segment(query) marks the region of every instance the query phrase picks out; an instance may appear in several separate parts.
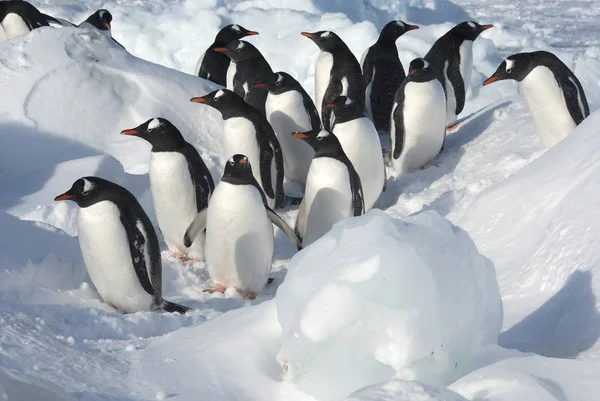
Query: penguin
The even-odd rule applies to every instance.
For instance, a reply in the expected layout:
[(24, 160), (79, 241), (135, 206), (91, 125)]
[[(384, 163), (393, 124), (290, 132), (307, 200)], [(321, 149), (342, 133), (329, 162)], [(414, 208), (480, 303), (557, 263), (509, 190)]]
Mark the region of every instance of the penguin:
[(261, 82), (253, 84), (255, 88), (262, 88), (268, 91), (266, 103), (266, 117), (276, 134), (283, 149), (285, 177), (288, 181), (296, 183), (304, 187), (309, 168), (314, 154), (313, 148), (303, 141), (297, 139), (289, 134), (296, 132), (303, 132), (320, 128), (321, 124), (319, 116), (313, 101), (303, 88), (298, 81), (285, 72), (277, 72)]
[(77, 180), (68, 191), (56, 197), (55, 201), (72, 200), (80, 207), (77, 216), (78, 237), (83, 258), (90, 277), (103, 300), (121, 313), (131, 313), (150, 310), (163, 310), (169, 312), (185, 313), (191, 309), (162, 299), (162, 266), (158, 238), (148, 217), (134, 196), (126, 189), (112, 182), (96, 177), (85, 177)]
[(253, 87), (253, 85), (266, 77), (269, 77), (274, 73), (269, 64), (257, 48), (245, 41), (236, 40), (223, 47), (217, 47), (212, 50), (227, 55), (231, 60), (230, 66), (227, 72), (227, 88), (242, 97), (247, 103), (255, 108), (265, 115), (265, 105), (267, 92)]
[(361, 182), (360, 178), (353, 165), (344, 152), (338, 138), (330, 132), (319, 128), (304, 133), (294, 132), (292, 136), (304, 141), (314, 149), (315, 153), (308, 174), (305, 195), (300, 205), (295, 227), (295, 232), (305, 248), (309, 245), (327, 233), (335, 223), (348, 218), (364, 214), (365, 206)]
[(189, 247), (200, 232), (206, 230), (206, 258), (209, 274), (216, 284), (215, 288), (206, 289), (205, 292), (223, 292), (229, 287), (233, 287), (245, 298), (254, 299), (267, 282), (271, 267), (274, 248), (273, 223), (282, 230), (298, 250), (302, 249), (301, 243), (287, 223), (268, 206), (265, 196), (253, 174), (252, 166), (247, 156), (235, 154), (226, 163), (223, 175), (215, 190), (208, 207), (198, 214), (185, 233), (184, 241)]
[(169, 121), (163, 118), (152, 118), (135, 128), (122, 131), (122, 135), (132, 136), (144, 139), (152, 145), (149, 175), (152, 195), (159, 228), (169, 249), (183, 262), (196, 259), (204, 261), (204, 238), (196, 241), (194, 248), (186, 248), (183, 243), (183, 236), (190, 223), (201, 210), (206, 207), (215, 186), (210, 172), (196, 149), (184, 139), (179, 130)]
[(99, 30), (103, 33), (115, 43), (124, 49), (124, 46), (117, 41), (112, 37), (111, 29), (112, 15), (109, 11), (104, 9), (100, 9), (95, 12), (86, 19), (86, 20), (77, 26), (80, 28), (88, 28), (86, 29), (94, 28)]
[(19, 0), (7, 0), (5, 1), (0, 1), (0, 42), (28, 33), (33, 30), (41, 27), (50, 26), (50, 22), (59, 24), (59, 21), (50, 16), (40, 12), (36, 7), (25, 1)]
[(419, 29), (417, 25), (411, 25), (401, 21), (390, 21), (382, 30), (376, 43), (365, 52), (361, 61), (363, 76), (363, 85), (365, 89), (365, 113), (373, 122), (379, 134), (384, 135), (389, 133), (391, 111), (396, 91), (406, 76), (397, 52), (396, 40), (409, 31)]
[(320, 31), (315, 33), (301, 32), (303, 36), (311, 39), (321, 50), (317, 62), (315, 72), (315, 85), (316, 107), (320, 114), (324, 129), (330, 130), (332, 125), (331, 118), (331, 110), (324, 106), (334, 101), (337, 97), (342, 95), (347, 96), (354, 100), (360, 111), (364, 112), (364, 99), (365, 99), (361, 67), (357, 59), (340, 37), (332, 31)]
[(332, 131), (341, 144), (344, 151), (358, 173), (361, 179), (364, 196), (365, 211), (369, 211), (386, 188), (386, 171), (379, 136), (371, 120), (366, 117), (358, 104), (348, 97), (340, 96), (331, 103), (326, 103), (325, 107), (333, 111), (333, 127)]
[(571, 133), (590, 113), (588, 103), (582, 85), (572, 71), (555, 55), (546, 51), (537, 51), (526, 53), (520, 53), (509, 56), (498, 68), (494, 74), (484, 82), (484, 86), (500, 80), (512, 79), (518, 82), (522, 93), (525, 98), (534, 121), (537, 132), (544, 146), (549, 147), (559, 142)]
[(434, 67), (438, 78), (442, 83), (446, 94), (447, 108), (446, 125), (450, 131), (457, 129), (457, 117), (463, 110), (472, 70), (473, 57), (472, 52), (473, 43), (482, 32), (493, 27), (493, 25), (481, 25), (472, 21), (459, 23), (435, 42), (424, 58)]
[(284, 169), (283, 155), (280, 144), (271, 126), (263, 115), (258, 110), (244, 102), (242, 98), (229, 90), (221, 89), (212, 92), (202, 97), (191, 98), (192, 102), (205, 104), (214, 108), (220, 112), (224, 121), (223, 130), (223, 158), (226, 159), (235, 154), (241, 153), (256, 161), (252, 166), (255, 178), (266, 195), (269, 207), (281, 207), (284, 203), (284, 193), (283, 189)]
[(228, 68), (230, 67), (231, 61), (227, 56), (222, 53), (213, 51), (213, 48), (224, 47), (232, 41), (239, 40), (245, 37), (259, 34), (255, 31), (250, 31), (239, 25), (235, 24), (231, 24), (222, 28), (216, 36), (214, 41), (200, 58), (196, 66), (196, 75), (200, 77), (211, 81), (226, 88), (227, 82), (226, 80)]
[(399, 173), (407, 172), (424, 167), (439, 154), (445, 141), (446, 131), (446, 101), (443, 87), (441, 83), (436, 77), (433, 66), (426, 59), (418, 58), (410, 63), (409, 74), (397, 91), (392, 113), (390, 134), (392, 147), (392, 166)]

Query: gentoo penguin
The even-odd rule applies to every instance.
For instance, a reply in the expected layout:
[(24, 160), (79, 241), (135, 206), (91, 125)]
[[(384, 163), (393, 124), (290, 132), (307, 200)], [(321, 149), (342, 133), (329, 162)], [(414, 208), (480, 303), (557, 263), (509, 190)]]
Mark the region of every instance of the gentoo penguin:
[(302, 32), (303, 36), (310, 38), (321, 50), (317, 62), (315, 72), (315, 86), (316, 106), (321, 116), (323, 126), (326, 130), (330, 130), (332, 125), (331, 116), (331, 110), (325, 107), (326, 104), (331, 103), (339, 96), (343, 95), (355, 100), (360, 111), (364, 112), (364, 91), (361, 68), (359, 63), (354, 55), (338, 35), (330, 31), (321, 31), (312, 33)]
[(204, 78), (224, 87), (228, 84), (226, 80), (228, 69), (231, 63), (230, 58), (222, 53), (213, 51), (213, 48), (224, 47), (232, 41), (241, 39), (247, 36), (254, 35), (258, 35), (258, 32), (250, 31), (239, 25), (235, 24), (231, 24), (222, 28), (216, 36), (214, 41), (200, 58), (196, 67), (196, 73), (200, 78)]
[(0, 1), (0, 42), (28, 33), (33, 30), (41, 27), (48, 26), (50, 22), (60, 24), (56, 19), (40, 12), (36, 7), (25, 1), (17, 0), (10, 0), (6, 1)]
[(109, 11), (104, 9), (100, 9), (95, 12), (91, 15), (83, 22), (77, 27), (82, 28), (95, 28), (99, 30), (103, 33), (114, 42), (123, 48), (125, 47), (122, 45), (112, 37), (111, 29), (112, 15)]
[(484, 82), (484, 86), (500, 80), (512, 79), (517, 81), (525, 98), (533, 118), (536, 130), (544, 146), (549, 147), (559, 142), (572, 132), (590, 113), (585, 93), (579, 81), (572, 71), (555, 55), (546, 51), (537, 51), (535, 52), (514, 54), (510, 56), (501, 64), (493, 75)]
[(360, 176), (364, 195), (365, 211), (369, 211), (373, 206), (386, 186), (386, 171), (379, 136), (371, 120), (366, 117), (358, 104), (348, 97), (340, 96), (331, 103), (326, 103), (325, 107), (333, 111), (333, 133), (340, 142), (345, 153)]
[(280, 144), (271, 126), (263, 115), (258, 110), (244, 102), (242, 98), (229, 90), (224, 89), (214, 91), (202, 97), (191, 98), (192, 102), (206, 104), (218, 110), (221, 114), (224, 121), (223, 130), (223, 158), (227, 159), (235, 154), (245, 154), (252, 160), (256, 160), (252, 165), (252, 170), (256, 179), (265, 193), (270, 207), (283, 207), (284, 199), (283, 183), (284, 175), (284, 167), (283, 156)]
[(451, 131), (457, 127), (457, 117), (463, 110), (472, 70), (473, 57), (472, 52), (473, 41), (484, 31), (493, 27), (493, 25), (481, 25), (472, 21), (460, 23), (437, 40), (424, 58), (434, 67), (437, 77), (443, 84), (447, 101), (447, 108), (446, 125)]
[(253, 85), (266, 77), (270, 77), (273, 73), (269, 64), (257, 48), (245, 41), (236, 40), (223, 47), (217, 47), (213, 49), (216, 52), (222, 53), (226, 55), (232, 60), (227, 72), (227, 88), (240, 96), (250, 105), (256, 108), (265, 116), (265, 103), (267, 95), (266, 91), (255, 88)]
[(148, 217), (134, 196), (124, 188), (116, 184), (97, 177), (85, 177), (77, 180), (67, 192), (56, 197), (55, 201), (70, 200), (76, 202), (79, 207), (77, 218), (78, 237), (83, 258), (92, 281), (104, 301), (122, 313), (132, 313), (149, 310), (164, 310), (168, 312), (185, 313), (189, 308), (162, 299), (162, 268), (159, 244), (155, 231)]
[(266, 284), (271, 267), (274, 248), (273, 224), (277, 225), (288, 237), (299, 251), (302, 247), (300, 241), (294, 234), (291, 228), (267, 205), (265, 196), (254, 176), (249, 159), (245, 155), (235, 154), (226, 163), (223, 176), (215, 190), (208, 207), (198, 214), (186, 232), (184, 241), (189, 247), (200, 232), (206, 230), (206, 258), (209, 274), (216, 284), (215, 288), (204, 290), (208, 292), (224, 292), (227, 287), (235, 287), (245, 298), (254, 299)]
[(445, 142), (446, 101), (442, 85), (436, 77), (433, 67), (425, 59), (417, 58), (410, 63), (409, 74), (397, 91), (392, 113), (390, 134), (392, 147), (392, 164), (395, 170), (400, 173), (417, 169), (423, 167), (437, 156)]
[(204, 260), (204, 238), (197, 240), (192, 248), (188, 249), (183, 243), (183, 236), (190, 223), (202, 209), (206, 207), (214, 188), (214, 184), (211, 174), (198, 152), (192, 145), (185, 141), (179, 130), (168, 120), (161, 118), (152, 118), (135, 128), (122, 131), (123, 135), (134, 136), (148, 141), (152, 146), (149, 174), (151, 188), (158, 225), (168, 248), (183, 261), (191, 259)]
[(283, 151), (285, 176), (288, 181), (295, 182), (304, 187), (309, 168), (314, 154), (313, 148), (303, 141), (297, 139), (290, 135), (293, 132), (304, 132), (319, 128), (321, 123), (315, 106), (312, 100), (300, 84), (295, 79), (285, 72), (279, 72), (258, 83), (254, 84), (254, 88), (263, 88), (269, 91), (266, 102), (266, 117), (277, 135)]
[(300, 205), (295, 228), (296, 235), (303, 241), (303, 246), (308, 246), (328, 232), (334, 224), (344, 219), (364, 214), (365, 210), (361, 180), (352, 163), (345, 154), (339, 141), (334, 134), (319, 128), (304, 133), (296, 132), (292, 134), (295, 138), (303, 140), (315, 149), (315, 154), (309, 170), (304, 197)]
[(376, 43), (369, 48), (364, 54), (361, 62), (363, 74), (363, 84), (365, 88), (365, 114), (371, 118), (380, 136), (389, 134), (390, 117), (396, 91), (406, 76), (396, 48), (396, 40), (408, 31), (418, 29), (418, 26), (406, 24), (402, 21), (390, 21), (382, 30)]

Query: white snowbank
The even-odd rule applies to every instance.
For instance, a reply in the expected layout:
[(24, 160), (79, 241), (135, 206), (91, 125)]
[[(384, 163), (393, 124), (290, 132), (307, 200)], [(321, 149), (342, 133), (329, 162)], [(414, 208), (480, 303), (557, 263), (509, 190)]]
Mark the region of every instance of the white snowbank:
[(366, 216), (339, 223), (325, 236), (293, 259), (284, 282), (279, 288), (276, 299), (279, 319), (283, 330), (281, 361), (285, 379), (293, 382), (303, 391), (321, 400), (339, 400), (360, 388), (386, 380), (399, 371), (399, 378), (447, 385), (471, 369), (471, 358), (480, 347), (496, 343), (502, 321), (502, 308), (493, 265), (479, 254), (467, 234), (452, 225), (433, 211), (421, 213), (396, 223), (381, 211), (374, 210)]
[(394, 378), (389, 381), (364, 388), (354, 393), (345, 400), (348, 401), (442, 401), (468, 401), (458, 394), (444, 388), (422, 383), (412, 381), (406, 381)]
[(75, 399), (53, 384), (34, 377), (15, 373), (0, 367), (0, 399), (8, 401), (31, 401), (35, 400), (52, 401), (75, 401)]

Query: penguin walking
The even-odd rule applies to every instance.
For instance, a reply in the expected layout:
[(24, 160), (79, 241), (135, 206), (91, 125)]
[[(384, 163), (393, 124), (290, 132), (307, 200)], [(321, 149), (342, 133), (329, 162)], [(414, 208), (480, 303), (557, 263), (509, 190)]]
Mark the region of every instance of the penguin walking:
[(364, 100), (365, 100), (361, 66), (354, 55), (340, 37), (332, 31), (320, 31), (312, 33), (302, 32), (303, 36), (310, 38), (321, 50), (317, 62), (315, 72), (315, 87), (316, 107), (320, 114), (324, 129), (330, 130), (332, 125), (331, 112), (325, 105), (332, 102), (339, 96), (347, 96), (355, 101), (361, 112), (364, 112)]
[(360, 176), (364, 195), (365, 211), (369, 211), (386, 188), (386, 171), (379, 136), (371, 120), (366, 117), (358, 104), (348, 97), (340, 95), (334, 102), (325, 104), (326, 108), (333, 110), (333, 133), (340, 142), (345, 153)]
[(268, 90), (266, 105), (266, 117), (277, 135), (283, 151), (285, 176), (288, 181), (297, 183), (304, 187), (309, 168), (314, 154), (313, 148), (303, 141), (289, 135), (294, 132), (303, 132), (320, 128), (321, 123), (315, 106), (311, 98), (297, 81), (286, 72), (279, 72), (258, 83), (254, 84), (254, 88), (263, 88)]
[(392, 166), (399, 173), (408, 172), (425, 166), (438, 155), (445, 141), (446, 131), (446, 103), (444, 91), (441, 83), (436, 77), (433, 66), (423, 58), (417, 58), (410, 63), (409, 74), (396, 93), (391, 120)]
[(295, 138), (301, 139), (314, 148), (315, 154), (308, 174), (305, 195), (300, 205), (295, 228), (296, 234), (304, 246), (308, 246), (327, 233), (335, 223), (348, 218), (364, 214), (365, 208), (361, 180), (352, 163), (343, 151), (342, 146), (334, 134), (319, 128), (304, 133), (296, 132), (292, 134)]
[(509, 79), (517, 81), (529, 107), (538, 134), (544, 146), (549, 147), (561, 141), (573, 131), (590, 113), (588, 103), (583, 88), (574, 73), (555, 55), (546, 51), (538, 51), (534, 52), (514, 54), (510, 56), (501, 64), (493, 75), (485, 81), (484, 86), (497, 81)]
[(363, 85), (365, 89), (365, 113), (373, 122), (379, 134), (384, 135), (389, 134), (390, 117), (396, 91), (406, 76), (396, 48), (396, 40), (409, 31), (419, 29), (418, 26), (408, 24), (402, 21), (390, 21), (382, 30), (376, 43), (369, 48), (364, 54), (361, 62), (363, 75)]
[(224, 121), (223, 130), (223, 158), (226, 159), (235, 154), (245, 154), (252, 160), (256, 160), (252, 165), (252, 171), (258, 183), (266, 195), (269, 207), (283, 207), (285, 197), (283, 188), (284, 170), (283, 155), (280, 144), (271, 126), (263, 115), (258, 110), (244, 102), (242, 98), (229, 90), (224, 89), (214, 91), (202, 97), (191, 98), (192, 102), (205, 104), (214, 108), (220, 112)]
[(235, 24), (231, 24), (222, 28), (216, 36), (214, 41), (200, 58), (196, 66), (195, 72), (197, 76), (211, 81), (226, 88), (227, 82), (227, 72), (231, 62), (230, 58), (224, 54), (213, 50), (215, 48), (224, 47), (232, 41), (239, 40), (245, 37), (259, 34), (255, 31), (250, 31), (239, 25)]
[(22, 35), (26, 34), (33, 30), (41, 27), (50, 26), (50, 22), (60, 24), (58, 20), (41, 12), (31, 4), (25, 1), (19, 0), (6, 0), (0, 2), (0, 42)]
[(247, 103), (255, 108), (265, 115), (265, 104), (267, 96), (267, 92), (254, 87), (253, 85), (265, 78), (271, 76), (273, 72), (269, 64), (257, 48), (245, 41), (236, 40), (223, 47), (217, 47), (212, 50), (227, 55), (231, 60), (230, 66), (227, 72), (227, 89), (231, 90), (244, 99)]
[(122, 131), (123, 135), (134, 136), (145, 140), (152, 145), (151, 158), (149, 168), (149, 175), (153, 200), (159, 228), (169, 249), (184, 262), (195, 259), (204, 261), (204, 236), (195, 242), (193, 249), (183, 245), (183, 236), (190, 223), (196, 216), (198, 212), (206, 207), (215, 186), (211, 174), (198, 152), (192, 145), (185, 141), (179, 130), (168, 120), (161, 118), (152, 118), (135, 128)]
[(424, 58), (434, 67), (438, 78), (443, 84), (446, 96), (447, 108), (446, 125), (450, 131), (457, 128), (457, 117), (463, 110), (472, 70), (473, 56), (472, 49), (473, 43), (482, 32), (493, 27), (493, 25), (481, 25), (471, 20), (457, 25), (437, 40)]
[(205, 290), (207, 292), (223, 292), (229, 287), (235, 288), (244, 297), (254, 299), (267, 282), (271, 267), (274, 248), (273, 224), (279, 227), (299, 250), (303, 247), (300, 242), (286, 222), (268, 206), (263, 192), (254, 177), (250, 161), (245, 155), (235, 154), (226, 163), (223, 176), (215, 191), (208, 207), (198, 214), (186, 232), (184, 241), (189, 247), (200, 232), (206, 230), (206, 261), (211, 278), (215, 281), (217, 287)]
[(55, 201), (70, 200), (76, 202), (79, 207), (77, 218), (78, 237), (83, 258), (90, 277), (103, 300), (121, 313), (131, 313), (150, 310), (163, 310), (169, 312), (185, 313), (189, 308), (162, 299), (162, 266), (158, 240), (150, 220), (134, 196), (124, 188), (116, 184), (97, 177), (85, 177), (77, 180), (67, 192), (56, 197)]

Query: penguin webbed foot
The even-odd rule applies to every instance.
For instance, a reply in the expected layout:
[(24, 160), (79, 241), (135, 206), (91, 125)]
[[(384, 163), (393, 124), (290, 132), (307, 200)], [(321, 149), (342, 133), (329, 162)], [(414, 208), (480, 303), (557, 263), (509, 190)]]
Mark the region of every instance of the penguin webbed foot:
[(447, 132), (453, 132), (457, 130), (460, 124), (461, 123), (457, 122), (456, 123), (450, 126), (447, 126), (446, 129)]
[(217, 284), (214, 288), (207, 288), (202, 291), (208, 293), (212, 294), (217, 292), (220, 293), (224, 294), (227, 288), (221, 284)]
[(242, 297), (249, 300), (253, 300), (256, 298), (257, 294), (251, 291), (246, 291), (238, 290), (238, 291)]

